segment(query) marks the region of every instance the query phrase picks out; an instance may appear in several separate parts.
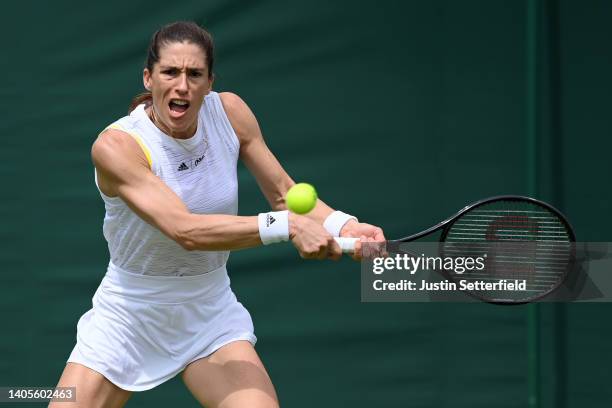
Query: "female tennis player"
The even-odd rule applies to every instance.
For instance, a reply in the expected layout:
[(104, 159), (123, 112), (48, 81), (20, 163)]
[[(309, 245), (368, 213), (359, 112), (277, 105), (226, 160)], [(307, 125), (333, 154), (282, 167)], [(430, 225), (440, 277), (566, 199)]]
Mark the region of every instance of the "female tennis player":
[[(207, 407), (278, 407), (278, 401), (273, 385), (254, 348), (256, 340), (251, 317), (232, 292), (226, 268), (229, 251), (290, 240), (303, 258), (338, 259), (342, 254), (333, 236), (359, 237), (361, 242), (385, 241), (381, 228), (359, 222), (349, 214), (334, 210), (320, 201), (308, 216), (292, 215), (285, 210), (284, 195), (294, 183), (267, 147), (253, 113), (237, 94), (213, 92), (213, 43), (209, 34), (193, 22), (179, 22), (162, 27), (152, 37), (143, 74), (144, 85), (149, 92), (137, 97), (131, 106), (129, 115), (111, 124), (99, 135), (92, 148), (96, 180), (106, 211), (103, 230), (111, 254), (107, 272), (93, 298), (93, 306), (78, 322), (76, 343), (57, 386), (76, 387), (77, 403), (52, 402), (49, 406), (122, 407), (133, 392), (151, 389), (180, 373), (187, 387), (198, 401)], [(237, 160), (240, 156), (254, 176), (273, 210), (254, 216), (237, 216)]]

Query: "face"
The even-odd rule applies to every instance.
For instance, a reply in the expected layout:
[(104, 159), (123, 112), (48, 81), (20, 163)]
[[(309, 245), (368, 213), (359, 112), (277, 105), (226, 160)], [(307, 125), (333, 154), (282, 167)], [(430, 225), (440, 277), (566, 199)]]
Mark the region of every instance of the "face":
[(207, 68), (205, 52), (197, 45), (189, 42), (175, 42), (161, 46), (159, 52), (160, 57), (159, 62), (154, 65), (152, 73), (146, 67), (143, 74), (144, 87), (152, 92), (154, 109), (153, 118), (156, 125), (168, 135), (179, 138), (187, 138), (193, 136), (196, 130), (198, 113), (204, 98), (211, 90), (212, 82)]

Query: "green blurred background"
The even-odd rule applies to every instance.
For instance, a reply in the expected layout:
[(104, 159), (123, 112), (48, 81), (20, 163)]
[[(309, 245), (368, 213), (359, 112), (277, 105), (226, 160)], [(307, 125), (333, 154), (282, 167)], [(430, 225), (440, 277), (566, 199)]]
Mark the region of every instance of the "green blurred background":
[[(612, 55), (610, 50), (612, 3), (601, 0), (330, 1), (109, 1), (101, 2), (62, 1), (5, 3), (1, 17), (2, 59), (0, 166), (2, 176), (0, 273), (0, 306), (3, 321), (0, 342), (0, 386), (55, 386), (75, 341), (77, 319), (91, 306), (91, 298), (105, 271), (107, 251), (102, 234), (103, 205), (94, 186), (89, 149), (99, 130), (125, 114), (131, 97), (142, 90), (141, 73), (149, 36), (162, 24), (180, 19), (194, 20), (212, 31), (217, 45), (216, 90), (241, 94), (256, 114), (269, 145), (295, 180), (313, 182), (324, 201), (382, 227), (390, 238), (423, 229), (474, 200), (496, 194), (529, 194), (551, 202), (567, 214), (582, 241), (610, 241), (610, 156), (612, 129), (610, 110)], [(253, 315), (260, 352), (285, 407), (527, 407), (527, 308), (471, 304), (361, 304), (358, 265), (347, 259), (337, 262), (302, 261), (289, 243), (233, 253), (229, 265), (234, 290)], [(600, 407), (612, 402), (611, 306), (607, 304), (540, 305), (540, 373), (543, 407)], [(151, 391), (133, 395), (129, 407), (198, 406), (177, 377)], [(250, 174), (240, 166), (240, 214), (255, 214), (267, 208)]]

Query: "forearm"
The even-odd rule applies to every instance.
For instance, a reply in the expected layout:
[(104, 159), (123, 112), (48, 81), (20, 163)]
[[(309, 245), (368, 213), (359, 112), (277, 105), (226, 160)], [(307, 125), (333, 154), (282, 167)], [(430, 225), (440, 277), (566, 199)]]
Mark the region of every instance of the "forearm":
[(210, 215), (190, 214), (185, 214), (178, 224), (175, 240), (182, 246), (189, 250), (201, 250), (208, 251), (231, 250), (255, 247), (262, 244), (259, 232), (257, 216), (238, 216), (219, 214)]
[(325, 220), (334, 210), (324, 202), (318, 198), (315, 208), (309, 212), (306, 216), (316, 222), (322, 225)]

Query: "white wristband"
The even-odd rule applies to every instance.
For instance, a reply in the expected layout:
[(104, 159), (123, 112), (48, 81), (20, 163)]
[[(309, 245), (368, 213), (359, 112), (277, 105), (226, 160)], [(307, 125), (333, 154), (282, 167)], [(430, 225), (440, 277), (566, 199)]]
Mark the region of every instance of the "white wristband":
[(340, 237), (340, 232), (343, 227), (348, 221), (352, 219), (358, 221), (356, 217), (345, 213), (341, 211), (334, 211), (324, 220), (323, 226), (332, 236), (336, 237)]
[(266, 245), (289, 240), (288, 210), (283, 211), (278, 211), (258, 214), (258, 224), (260, 237), (263, 244)]

